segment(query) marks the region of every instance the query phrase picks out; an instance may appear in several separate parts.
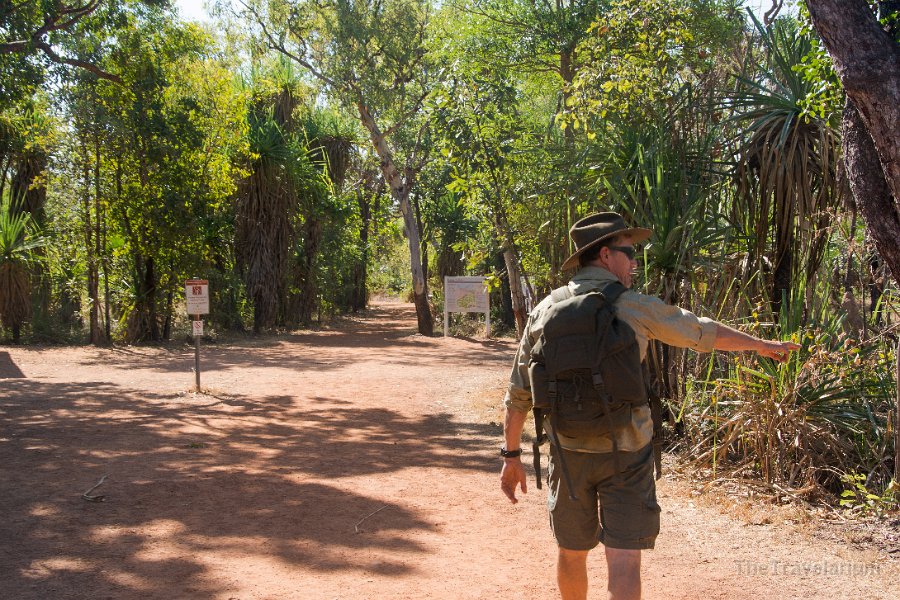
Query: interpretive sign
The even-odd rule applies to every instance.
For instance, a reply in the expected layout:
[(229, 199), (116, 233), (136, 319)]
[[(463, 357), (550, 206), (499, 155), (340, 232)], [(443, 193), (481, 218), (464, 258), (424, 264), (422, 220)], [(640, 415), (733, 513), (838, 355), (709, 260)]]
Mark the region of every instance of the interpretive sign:
[(449, 322), (449, 316), (450, 312), (477, 313), (485, 313), (486, 336), (490, 336), (490, 316), (489, 295), (485, 285), (485, 276), (451, 277), (447, 276), (445, 280), (444, 291), (445, 298), (444, 305), (444, 336), (448, 336)]
[(200, 315), (209, 314), (209, 303), (208, 280), (196, 279), (190, 279), (185, 281), (185, 291), (187, 310), (188, 315), (193, 316), (192, 327), (192, 335), (194, 340), (195, 350), (195, 383), (196, 391), (200, 392), (201, 388), (200, 381), (200, 352), (199, 343), (200, 339), (203, 335), (203, 322), (199, 318)]

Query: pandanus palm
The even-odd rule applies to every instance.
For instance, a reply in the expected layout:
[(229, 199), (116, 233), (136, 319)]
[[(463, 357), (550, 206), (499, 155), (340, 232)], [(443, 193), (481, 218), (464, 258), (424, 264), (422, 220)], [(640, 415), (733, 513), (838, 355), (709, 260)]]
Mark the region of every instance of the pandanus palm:
[(289, 138), (270, 110), (262, 110), (250, 113), (250, 146), (255, 158), (251, 166), (250, 175), (240, 183), (236, 206), (236, 253), (241, 274), (254, 307), (254, 331), (258, 332), (274, 322), (286, 280), (285, 274), (294, 235), (291, 219), (296, 207), (296, 200), (288, 185), (284, 171), (293, 154)]
[(43, 240), (38, 234), (30, 213), (12, 210), (12, 202), (8, 199), (0, 205), (0, 322), (12, 332), (14, 343), (19, 343), (22, 324), (28, 319), (31, 307), (31, 279), (30, 270), (35, 261), (32, 251), (43, 244)]
[(768, 258), (773, 268), (771, 295), (773, 310), (777, 314), (783, 297), (798, 287), (798, 276), (810, 282), (820, 264), (825, 246), (829, 211), (836, 201), (837, 136), (831, 124), (816, 116), (804, 113), (802, 101), (812, 93), (813, 84), (794, 69), (810, 51), (810, 43), (792, 20), (780, 19), (766, 28), (756, 21), (756, 27), (766, 52), (755, 76), (739, 78), (740, 90), (728, 102), (735, 111), (734, 120), (741, 130), (737, 152), (736, 174), (739, 188), (734, 217), (751, 241), (748, 249), (753, 262), (761, 267)]

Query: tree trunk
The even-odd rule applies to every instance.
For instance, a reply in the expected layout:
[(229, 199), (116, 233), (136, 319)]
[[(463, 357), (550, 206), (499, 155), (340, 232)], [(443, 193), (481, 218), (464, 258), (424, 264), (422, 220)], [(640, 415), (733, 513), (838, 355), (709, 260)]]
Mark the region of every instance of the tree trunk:
[(371, 205), (369, 199), (364, 191), (358, 190), (356, 194), (358, 207), (362, 225), (359, 232), (360, 248), (360, 257), (354, 268), (354, 283), (351, 301), (351, 311), (356, 312), (365, 309), (367, 301), (367, 273), (369, 232), (371, 217)]
[(171, 334), (171, 329), (174, 311), (173, 312), (174, 304), (174, 290), (169, 289), (167, 293), (166, 302), (166, 309), (164, 321), (164, 325), (162, 335), (163, 340), (170, 340)]
[(843, 114), (842, 133), (844, 161), (847, 175), (856, 205), (865, 221), (879, 254), (883, 257), (895, 280), (900, 282), (900, 211), (885, 180), (884, 173), (880, 168), (875, 147), (852, 100), (848, 97)]
[(527, 316), (525, 297), (522, 286), (522, 274), (518, 255), (512, 232), (502, 201), (498, 194), (495, 205), (492, 209), (494, 213), (495, 226), (502, 241), (504, 261), (506, 266), (509, 282), (510, 295), (516, 326), (517, 338), (521, 338), (524, 332)]
[(504, 260), (508, 276), (509, 286), (513, 312), (515, 319), (517, 338), (521, 338), (523, 334), (527, 318), (524, 299), (521, 282), (521, 273), (518, 265), (518, 261), (513, 250), (507, 247), (503, 251)]
[(91, 184), (88, 149), (86, 140), (82, 139), (84, 189), (83, 187), (82, 205), (83, 211), (86, 260), (86, 281), (89, 306), (89, 344), (99, 345), (101, 341), (101, 332), (99, 324), (99, 286), (94, 238), (94, 228), (92, 219), (91, 192)]
[(360, 98), (357, 105), (362, 122), (370, 134), (371, 141), (380, 160), (380, 167), (394, 199), (398, 203), (404, 221), (410, 252), (410, 264), (419, 334), (429, 336), (433, 335), (433, 319), (427, 297), (427, 285), (422, 264), (420, 249), (420, 234), (414, 212), (411, 208), (409, 199), (410, 193), (415, 177), (415, 172), (411, 169), (406, 169), (403, 175), (396, 169), (392, 153), (385, 138), (367, 107)]
[(100, 281), (100, 264), (102, 260), (101, 230), (101, 148), (99, 136), (95, 132), (94, 141), (94, 220), (93, 235), (94, 249), (91, 269), (93, 276), (93, 294), (92, 301), (95, 305), (92, 309), (92, 318), (90, 338), (92, 344), (98, 345), (106, 342), (101, 326), (100, 299), (99, 287)]
[[(893, 197), (889, 207), (882, 204), (877, 210), (877, 220), (870, 220), (871, 213), (860, 207), (879, 250), (887, 263), (895, 280), (900, 284), (900, 238), (898, 224), (898, 200), (900, 196), (900, 46), (882, 29), (866, 0), (806, 0), (813, 24), (824, 43), (847, 95), (857, 109), (859, 119), (868, 133), (883, 170), (887, 187)], [(854, 187), (854, 196), (858, 199), (869, 200), (860, 187), (859, 194)], [(858, 147), (861, 141), (851, 142)], [(855, 179), (851, 176), (851, 187)]]
[(314, 216), (309, 215), (303, 225), (303, 256), (301, 260), (298, 285), (300, 290), (300, 294), (296, 318), (301, 325), (309, 325), (312, 321), (312, 316), (318, 307), (318, 285), (315, 269), (315, 265), (323, 235), (323, 229), (321, 221)]
[(149, 257), (146, 262), (146, 274), (144, 282), (144, 288), (149, 326), (149, 336), (152, 341), (160, 341), (160, 335), (156, 301), (157, 283), (155, 265), (155, 260)]

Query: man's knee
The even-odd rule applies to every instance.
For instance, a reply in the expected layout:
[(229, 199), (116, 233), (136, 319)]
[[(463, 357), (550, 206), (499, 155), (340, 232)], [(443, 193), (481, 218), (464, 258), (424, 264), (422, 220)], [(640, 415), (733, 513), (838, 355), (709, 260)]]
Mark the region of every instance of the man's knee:
[(559, 547), (559, 564), (565, 568), (576, 568), (582, 565), (586, 565), (589, 550), (571, 550)]
[(621, 549), (607, 547), (605, 550), (607, 563), (610, 574), (616, 573), (625, 576), (640, 576), (641, 560), (641, 550)]
[(609, 599), (636, 600), (641, 598), (641, 550), (606, 548), (606, 555), (608, 570), (608, 583)]
[(558, 564), (558, 569), (561, 575), (572, 577), (586, 576), (587, 570), (587, 559), (589, 551), (585, 550), (571, 550), (559, 547)]

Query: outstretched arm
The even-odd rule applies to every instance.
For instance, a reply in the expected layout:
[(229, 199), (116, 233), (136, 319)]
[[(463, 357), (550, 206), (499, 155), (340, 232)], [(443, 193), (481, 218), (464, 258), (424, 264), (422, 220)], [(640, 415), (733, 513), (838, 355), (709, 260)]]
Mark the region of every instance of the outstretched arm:
[(800, 349), (800, 345), (790, 342), (781, 342), (761, 339), (718, 323), (714, 349), (728, 351), (753, 351), (761, 355), (780, 362), (786, 362), (790, 352)]
[[(517, 503), (516, 492), (516, 485), (520, 486), (522, 493), (527, 493), (526, 477), (524, 468), (520, 457), (504, 458), (504, 464), (501, 471), (501, 488), (512, 503)], [(505, 446), (507, 450), (515, 450), (520, 448), (522, 434), (528, 413), (508, 407), (505, 412), (504, 429)]]

